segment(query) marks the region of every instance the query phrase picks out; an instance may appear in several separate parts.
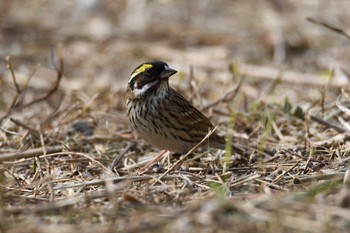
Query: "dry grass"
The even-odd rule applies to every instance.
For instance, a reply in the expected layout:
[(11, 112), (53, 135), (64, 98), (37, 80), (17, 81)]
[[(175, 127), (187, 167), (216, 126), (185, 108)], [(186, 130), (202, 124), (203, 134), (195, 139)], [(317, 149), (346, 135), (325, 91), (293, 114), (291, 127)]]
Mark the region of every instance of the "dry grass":
[[(244, 232), (345, 232), (350, 228), (349, 111), (348, 83), (349, 43), (347, 26), (349, 3), (340, 0), (339, 5), (323, 1), (307, 4), (302, 1), (271, 2), (257, 1), (256, 6), (240, 1), (218, 1), (214, 7), (210, 1), (137, 1), (103, 1), (90, 5), (77, 1), (70, 3), (47, 3), (41, 0), (26, 3), (16, 1), (0, 3), (3, 19), (1, 27), (0, 102), (0, 232)], [(167, 154), (151, 172), (140, 174), (139, 169), (156, 155), (159, 151), (138, 138), (129, 126), (124, 107), (125, 86), (132, 68), (142, 61), (155, 58), (162, 59), (180, 71), (177, 79), (171, 80), (171, 85), (183, 93), (199, 108), (219, 126), (217, 130), (246, 152), (244, 156), (205, 147), (179, 159)], [(251, 20), (257, 8), (261, 13), (261, 20)], [(328, 13), (320, 18), (326, 8)], [(298, 16), (293, 21), (291, 15)]]

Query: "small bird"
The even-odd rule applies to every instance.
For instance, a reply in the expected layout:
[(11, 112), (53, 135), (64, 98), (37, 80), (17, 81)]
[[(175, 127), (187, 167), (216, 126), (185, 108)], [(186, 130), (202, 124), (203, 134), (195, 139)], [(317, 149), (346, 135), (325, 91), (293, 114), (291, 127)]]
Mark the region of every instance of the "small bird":
[[(168, 64), (162, 61), (153, 61), (143, 63), (134, 69), (127, 86), (126, 105), (127, 103), (127, 114), (132, 126), (141, 138), (158, 148), (163, 150), (167, 150), (184, 155), (206, 136), (209, 130), (215, 128), (206, 116), (196, 108), (178, 92), (169, 86), (169, 77), (178, 72), (168, 66)], [(210, 137), (207, 145), (214, 148), (221, 149), (225, 149), (225, 139), (214, 132)], [(238, 148), (233, 147), (234, 152)]]

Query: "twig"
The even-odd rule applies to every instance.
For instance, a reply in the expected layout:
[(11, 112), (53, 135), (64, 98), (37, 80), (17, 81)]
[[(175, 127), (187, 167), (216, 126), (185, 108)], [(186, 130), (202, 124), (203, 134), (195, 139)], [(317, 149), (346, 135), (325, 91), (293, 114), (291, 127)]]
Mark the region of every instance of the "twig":
[(280, 186), (271, 182), (257, 178), (255, 179), (253, 179), (257, 182), (267, 186), (273, 188), (277, 190), (285, 191), (289, 191), (288, 189)]
[(58, 117), (59, 113), (59, 109), (61, 105), (64, 98), (64, 94), (62, 93), (61, 93), (57, 102), (57, 104), (53, 104), (52, 107), (53, 108), (51, 113), (40, 123), (40, 129), (44, 129), (45, 128), (57, 117)]
[(257, 173), (252, 173), (254, 174), (248, 175), (246, 176), (241, 178), (241, 179), (236, 180), (232, 183), (229, 185), (229, 189), (230, 188), (234, 187), (239, 186), (249, 181), (254, 180), (261, 177), (261, 175)]
[(83, 194), (65, 199), (52, 202), (48, 204), (42, 204), (33, 208), (28, 208), (28, 206), (17, 207), (7, 208), (4, 209), (4, 212), (8, 214), (31, 213), (46, 213), (46, 214), (51, 211), (56, 211), (63, 208), (68, 208), (66, 207), (72, 206), (78, 203), (85, 202), (93, 198), (96, 198), (107, 195), (105, 191), (93, 195), (89, 194)]
[(71, 188), (86, 186), (98, 185), (102, 185), (106, 183), (111, 182), (115, 183), (123, 181), (129, 181), (134, 182), (148, 180), (155, 178), (153, 176), (143, 175), (141, 176), (133, 176), (115, 177), (103, 179), (98, 179), (81, 183), (66, 183), (62, 185), (54, 187), (53, 189), (56, 190)]
[(16, 106), (17, 104), (18, 99), (24, 92), (24, 91), (27, 87), (31, 78), (34, 74), (36, 70), (36, 67), (29, 76), (23, 88), (21, 89), (18, 84), (16, 78), (11, 62), (11, 59), (8, 57), (6, 58), (7, 62), (7, 66), (11, 73), (12, 79), (16, 89), (16, 93), (12, 100), (10, 105), (6, 113), (1, 117), (0, 118), (0, 122), (2, 121), (13, 113), (13, 111), (18, 110), (16, 111), (21, 110), (34, 104), (44, 100), (48, 98), (54, 93), (56, 92), (59, 86), (59, 84), (63, 76), (64, 66), (64, 59), (62, 49), (59, 49), (59, 59), (60, 63), (59, 67), (53, 62), (55, 67), (57, 71), (57, 79), (53, 87), (45, 94), (39, 97), (34, 99), (28, 103), (21, 106)]
[(7, 65), (7, 67), (10, 71), (13, 82), (16, 88), (16, 93), (12, 100), (10, 105), (8, 108), (7, 112), (0, 118), (0, 122), (4, 119), (8, 117), (12, 112), (17, 103), (18, 98), (19, 98), (22, 93), (22, 92), (18, 85), (14, 71), (12, 66), (10, 57), (6, 57)]
[(349, 98), (348, 94), (343, 90), (345, 89), (341, 89), (342, 93), (340, 96), (339, 94), (336, 101), (336, 105), (339, 109), (341, 111), (348, 115), (350, 115), (350, 111), (349, 107), (343, 104), (342, 104), (341, 100), (343, 95), (347, 100), (348, 102), (346, 103), (349, 103)]
[(279, 181), (283, 176), (291, 171), (297, 166), (299, 165), (300, 161), (297, 161), (293, 166), (286, 170), (282, 172), (283, 173), (279, 175), (271, 182), (275, 183)]
[(284, 70), (280, 69), (272, 83), (268, 86), (266, 90), (261, 92), (261, 95), (259, 99), (262, 100), (266, 99), (275, 89), (276, 91), (277, 86), (282, 83), (283, 71)]
[(338, 116), (337, 118), (340, 123), (344, 128), (345, 130), (346, 128), (346, 131), (350, 132), (350, 124), (342, 117)]
[(91, 161), (95, 163), (100, 167), (109, 173), (112, 171), (106, 167), (100, 162), (97, 160), (93, 158), (88, 154), (79, 152), (65, 151), (67, 152), (58, 152), (49, 154), (47, 154), (51, 156), (62, 155), (68, 155), (66, 154), (72, 155), (76, 155), (81, 156), (87, 158)]
[(346, 33), (343, 29), (337, 27), (329, 24), (330, 23), (322, 22), (321, 21), (308, 17), (306, 18), (309, 22), (320, 25), (335, 32), (336, 33), (340, 34), (344, 36), (349, 39), (350, 39), (350, 35)]
[(221, 98), (209, 104), (201, 109), (201, 111), (205, 111), (212, 107), (221, 102), (226, 102), (235, 98), (239, 91), (243, 83), (244, 79), (242, 78), (241, 78), (238, 83), (233, 89), (229, 91)]
[(188, 82), (190, 93), (192, 93), (192, 94), (189, 99), (190, 102), (193, 103), (193, 100), (199, 96), (198, 93), (198, 89), (195, 87), (194, 72), (193, 66), (191, 64), (190, 68)]
[(341, 133), (329, 138), (323, 140), (313, 141), (312, 142), (312, 146), (322, 146), (329, 145), (329, 146), (335, 143), (341, 143), (339, 144), (345, 143), (345, 142), (350, 140), (350, 135)]
[[(8, 161), (13, 160), (27, 158), (43, 155), (43, 148), (36, 148), (34, 149), (30, 149), (26, 151), (22, 151), (18, 152), (4, 154), (0, 155), (0, 162)], [(65, 147), (60, 145), (58, 146), (50, 146), (46, 147), (46, 151), (48, 154), (62, 151)]]
[(321, 118), (318, 117), (314, 115), (310, 115), (310, 119), (329, 128), (333, 128), (334, 129), (341, 133), (344, 133), (349, 132), (347, 130), (339, 125), (337, 125), (333, 123), (326, 121)]
[(57, 73), (57, 78), (55, 83), (53, 87), (45, 94), (36, 98), (24, 105), (18, 108), (20, 110), (21, 110), (32, 105), (47, 99), (58, 90), (59, 85), (61, 80), (63, 76), (64, 68), (64, 59), (63, 50), (62, 48), (58, 48), (58, 53), (59, 65), (58, 67), (54, 61), (52, 61), (56, 69)]
[(115, 158), (111, 164), (110, 169), (113, 172), (114, 167), (117, 165), (128, 151), (135, 146), (135, 143), (131, 142), (128, 142), (128, 144), (126, 148)]
[(296, 179), (302, 183), (312, 182), (313, 181), (330, 180), (335, 180), (342, 181), (344, 179), (345, 173), (346, 172), (340, 172), (338, 173), (328, 174), (324, 174), (312, 176), (307, 176), (309, 175), (298, 177), (294, 177), (294, 179)]
[(13, 82), (16, 88), (16, 92), (19, 93), (21, 93), (21, 89), (20, 89), (16, 79), (14, 71), (12, 66), (10, 57), (8, 55), (6, 58), (7, 66), (7, 68), (10, 70)]
[(30, 133), (31, 134), (38, 137), (40, 136), (40, 134), (38, 130), (24, 123), (19, 120), (12, 118), (10, 118), (10, 122), (11, 121), (17, 125), (29, 131)]

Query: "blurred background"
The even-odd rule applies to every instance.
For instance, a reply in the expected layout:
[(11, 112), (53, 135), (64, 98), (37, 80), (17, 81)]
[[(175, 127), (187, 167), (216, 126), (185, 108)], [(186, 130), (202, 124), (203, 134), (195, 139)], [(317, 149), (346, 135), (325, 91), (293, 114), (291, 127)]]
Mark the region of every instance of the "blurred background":
[[(306, 72), (321, 72), (335, 67), (346, 69), (350, 61), (349, 40), (325, 28), (307, 21), (307, 17), (326, 22), (348, 30), (350, 19), (350, 2), (346, 0), (331, 1), (327, 0), (314, 0), (306, 1), (300, 0), (286, 1), (278, 0), (236, 1), (220, 0), (215, 1), (203, 0), (117, 0), (92, 0), (48, 1), (42, 0), (20, 1), (0, 1), (0, 57), (11, 56), (17, 67), (22, 66), (29, 68), (41, 62), (45, 68), (50, 66), (50, 48), (58, 43), (62, 43), (65, 50), (66, 77), (73, 79), (82, 79), (86, 82), (92, 82), (102, 88), (113, 82), (113, 88), (123, 88), (131, 70), (141, 62), (151, 59), (163, 59), (175, 68), (187, 71), (190, 66), (201, 67), (205, 71), (211, 68), (223, 68), (231, 61), (284, 68)], [(3, 62), (1, 72), (5, 72)]]
[[(124, 91), (131, 71), (142, 62), (155, 59), (164, 60), (172, 67), (180, 71), (176, 77), (171, 80), (172, 84), (190, 98), (195, 87), (198, 95), (194, 100), (195, 105), (204, 105), (208, 101), (221, 98), (223, 94), (235, 84), (228, 66), (233, 63), (237, 65), (237, 72), (246, 77), (253, 84), (242, 89), (247, 103), (260, 98), (264, 89), (277, 76), (279, 71), (295, 71), (300, 78), (290, 84), (278, 86), (270, 99), (280, 101), (285, 96), (296, 102), (303, 102), (320, 96), (318, 87), (306, 89), (298, 80), (317, 79), (310, 82), (326, 80), (332, 76), (338, 87), (347, 82), (349, 72), (350, 52), (349, 39), (321, 25), (310, 22), (309, 18), (349, 31), (350, 13), (350, 2), (346, 0), (331, 1), (327, 0), (294, 1), (269, 0), (246, 1), (172, 0), (88, 0), (54, 1), (33, 0), (29, 1), (0, 1), (0, 59), (0, 74), (3, 79), (0, 88), (9, 95), (2, 94), (3, 107), (12, 99), (14, 89), (9, 70), (6, 69), (6, 56), (10, 56), (19, 84), (24, 85), (29, 76), (33, 73), (29, 86), (40, 90), (47, 89), (55, 80), (56, 74), (53, 63), (57, 58), (57, 54), (51, 54), (57, 44), (61, 44), (65, 53), (64, 61), (65, 65), (64, 77), (59, 86), (66, 92), (80, 91), (89, 98), (94, 95), (99, 95), (107, 105), (102, 111), (116, 110), (124, 110)], [(337, 94), (328, 100), (333, 101)], [(191, 67), (193, 72), (190, 78)]]

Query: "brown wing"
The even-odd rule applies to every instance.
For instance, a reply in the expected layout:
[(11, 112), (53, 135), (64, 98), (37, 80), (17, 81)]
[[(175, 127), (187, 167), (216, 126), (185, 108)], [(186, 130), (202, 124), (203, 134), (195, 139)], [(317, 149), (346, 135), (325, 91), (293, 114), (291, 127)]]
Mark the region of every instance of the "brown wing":
[[(196, 143), (203, 139), (205, 137), (209, 130), (214, 128), (212, 124), (209, 119), (180, 94), (174, 90), (170, 88), (171, 98), (166, 99), (165, 108), (161, 112), (166, 118), (168, 122), (166, 122), (170, 128), (175, 129), (177, 135), (186, 141)], [(214, 132), (210, 137), (209, 144), (210, 142), (210, 146), (220, 149), (225, 149), (225, 139)], [(244, 154), (243, 150), (233, 145), (231, 151), (239, 154)]]
[(171, 98), (165, 100), (166, 102), (165, 106), (166, 110), (161, 111), (165, 118), (162, 119), (168, 119), (167, 123), (169, 127), (177, 131), (177, 134), (187, 141), (200, 141), (208, 132), (208, 130), (213, 128), (213, 126), (209, 119), (204, 115), (180, 94), (174, 90), (170, 88), (170, 94)]

